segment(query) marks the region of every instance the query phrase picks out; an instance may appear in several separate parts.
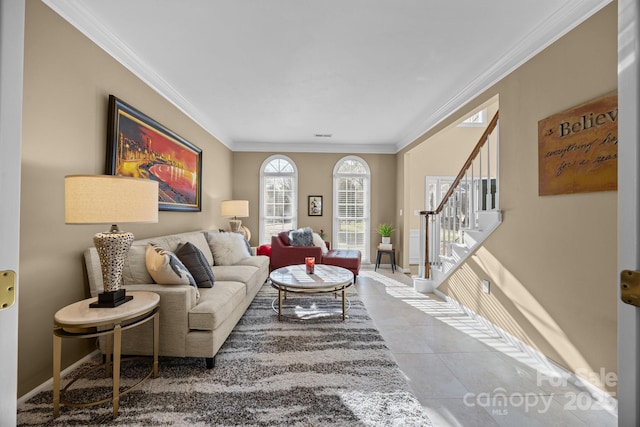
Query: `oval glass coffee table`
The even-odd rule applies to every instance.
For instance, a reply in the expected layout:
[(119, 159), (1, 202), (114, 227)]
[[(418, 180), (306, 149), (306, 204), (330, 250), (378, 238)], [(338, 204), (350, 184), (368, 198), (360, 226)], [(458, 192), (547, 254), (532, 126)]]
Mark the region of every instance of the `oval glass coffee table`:
[[(319, 264), (315, 265), (313, 274), (307, 274), (305, 264), (282, 267), (275, 270), (270, 273), (271, 286), (278, 290), (277, 307), (278, 318), (279, 322), (283, 318), (282, 311), (283, 301), (287, 293), (316, 295), (323, 294), (334, 294), (341, 293), (342, 303), (342, 320), (346, 319), (347, 304), (346, 289), (353, 284), (354, 274), (350, 271), (341, 267)], [(275, 309), (275, 299), (274, 301), (274, 311)]]

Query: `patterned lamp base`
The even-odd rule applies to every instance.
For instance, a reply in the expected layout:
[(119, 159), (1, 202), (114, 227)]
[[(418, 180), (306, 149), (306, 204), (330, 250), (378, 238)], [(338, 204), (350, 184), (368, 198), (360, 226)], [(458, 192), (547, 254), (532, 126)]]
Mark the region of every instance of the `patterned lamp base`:
[(129, 249), (134, 239), (133, 233), (129, 232), (120, 232), (115, 224), (109, 232), (98, 233), (94, 236), (93, 240), (100, 259), (103, 281), (104, 293), (99, 294), (97, 303), (90, 304), (93, 307), (116, 307), (132, 299), (134, 297), (125, 295), (125, 290), (121, 289), (122, 275), (125, 260)]

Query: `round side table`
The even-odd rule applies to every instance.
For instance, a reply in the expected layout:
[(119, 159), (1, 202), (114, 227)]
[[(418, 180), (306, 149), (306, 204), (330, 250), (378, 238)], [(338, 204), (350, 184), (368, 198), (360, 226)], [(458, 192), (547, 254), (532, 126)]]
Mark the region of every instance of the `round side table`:
[[(68, 305), (54, 314), (53, 343), (53, 408), (54, 418), (58, 416), (60, 403), (73, 407), (87, 407), (112, 401), (113, 409), (113, 418), (117, 418), (120, 396), (131, 391), (151, 376), (157, 378), (158, 368), (159, 309), (160, 296), (152, 292), (128, 292), (134, 299), (114, 308), (93, 308), (88, 305), (98, 300), (94, 297)], [(106, 336), (105, 373), (107, 377), (112, 373), (113, 383), (112, 395), (107, 398), (98, 401), (83, 403), (68, 402), (64, 398), (64, 391), (79, 378), (71, 381), (61, 392), (60, 385), (62, 338), (91, 338)], [(123, 331), (137, 326), (153, 319), (153, 363), (149, 373), (137, 383), (120, 393), (121, 336)], [(113, 355), (113, 364), (110, 360)]]

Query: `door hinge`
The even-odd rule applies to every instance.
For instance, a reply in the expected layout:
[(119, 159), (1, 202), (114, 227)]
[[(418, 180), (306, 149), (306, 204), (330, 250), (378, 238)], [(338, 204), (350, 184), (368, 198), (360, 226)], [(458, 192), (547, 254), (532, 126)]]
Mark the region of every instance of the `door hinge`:
[(11, 307), (15, 302), (16, 288), (16, 272), (9, 270), (0, 271), (0, 309), (5, 309)]
[(624, 303), (640, 307), (640, 272), (632, 270), (623, 270), (620, 275), (621, 299)]

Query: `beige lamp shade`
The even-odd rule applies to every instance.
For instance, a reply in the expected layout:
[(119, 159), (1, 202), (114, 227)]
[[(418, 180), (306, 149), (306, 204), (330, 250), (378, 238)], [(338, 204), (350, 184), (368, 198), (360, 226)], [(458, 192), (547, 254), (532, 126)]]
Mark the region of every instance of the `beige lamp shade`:
[(248, 200), (224, 200), (221, 204), (221, 215), (224, 217), (249, 217), (249, 205)]
[(147, 222), (158, 222), (158, 182), (151, 180), (105, 175), (72, 175), (65, 177), (65, 223), (70, 224), (106, 224)]

